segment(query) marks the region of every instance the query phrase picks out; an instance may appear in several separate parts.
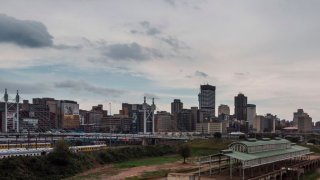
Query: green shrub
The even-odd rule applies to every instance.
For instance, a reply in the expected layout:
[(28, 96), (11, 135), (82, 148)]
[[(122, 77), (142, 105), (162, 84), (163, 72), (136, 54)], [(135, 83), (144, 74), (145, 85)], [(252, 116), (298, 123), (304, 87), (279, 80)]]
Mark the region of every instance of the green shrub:
[(30, 157), (13, 157), (0, 160), (0, 179), (9, 180), (22, 180), (26, 179), (31, 180), (39, 180), (43, 179), (50, 180), (54, 180), (63, 179), (84, 171), (93, 167), (97, 164), (105, 164), (119, 162), (123, 162), (131, 159), (155, 156), (161, 156), (165, 154), (169, 154), (176, 153), (175, 147), (165, 146), (128, 147), (116, 149), (110, 149), (96, 152), (86, 153), (79, 153), (75, 154), (70, 151), (66, 142), (61, 141), (56, 143), (53, 151), (46, 156)]

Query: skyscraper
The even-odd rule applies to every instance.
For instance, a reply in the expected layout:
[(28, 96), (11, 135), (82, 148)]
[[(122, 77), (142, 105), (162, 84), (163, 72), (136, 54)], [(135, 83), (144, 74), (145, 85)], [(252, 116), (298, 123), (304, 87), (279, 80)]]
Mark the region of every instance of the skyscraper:
[(218, 115), (225, 114), (226, 115), (230, 115), (230, 109), (228, 105), (221, 104), (218, 108)]
[(294, 125), (298, 127), (298, 131), (301, 132), (311, 132), (312, 128), (312, 119), (308, 114), (303, 111), (303, 109), (298, 109), (297, 112), (294, 112), (294, 117), (293, 119)]
[(235, 118), (238, 120), (241, 120), (246, 121), (247, 119), (247, 97), (243, 95), (245, 94), (240, 93), (236, 96), (235, 97), (235, 112), (234, 110), (235, 114)]
[(255, 121), (256, 113), (256, 105), (254, 104), (247, 104), (247, 118), (246, 118), (248, 122), (250, 130), (251, 128), (252, 130), (253, 124), (254, 119)]
[(176, 114), (180, 112), (183, 108), (183, 103), (179, 100), (181, 99), (174, 99), (174, 100), (171, 104), (171, 114)]
[(208, 85), (201, 85), (200, 88), (200, 92), (198, 96), (199, 102), (199, 109), (203, 111), (204, 110), (208, 112), (211, 116), (212, 119), (215, 115), (215, 92), (216, 88), (217, 87), (206, 84)]
[(188, 132), (192, 131), (192, 121), (193, 117), (192, 110), (190, 109), (183, 109), (178, 113), (177, 118), (177, 127), (178, 131), (184, 132)]

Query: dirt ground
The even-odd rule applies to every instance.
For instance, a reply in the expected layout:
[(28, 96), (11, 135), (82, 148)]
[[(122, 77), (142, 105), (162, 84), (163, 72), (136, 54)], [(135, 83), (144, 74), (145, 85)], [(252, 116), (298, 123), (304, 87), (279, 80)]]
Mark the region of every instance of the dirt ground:
[(181, 161), (159, 165), (144, 166), (128, 168), (121, 169), (117, 168), (115, 168), (111, 165), (108, 165), (90, 170), (68, 179), (69, 180), (93, 180), (91, 179), (100, 180), (122, 180), (128, 177), (132, 177), (141, 175), (144, 172), (149, 172), (166, 169), (167, 170), (175, 170), (193, 168), (194, 166), (190, 164), (184, 164)]

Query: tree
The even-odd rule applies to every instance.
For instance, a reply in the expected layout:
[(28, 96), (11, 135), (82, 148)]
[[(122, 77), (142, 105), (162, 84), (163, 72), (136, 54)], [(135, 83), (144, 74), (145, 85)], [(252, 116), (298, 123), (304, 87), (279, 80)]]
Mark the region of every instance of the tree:
[(186, 163), (185, 160), (186, 158), (191, 156), (191, 150), (189, 146), (187, 145), (181, 145), (179, 148), (179, 153), (184, 159), (184, 163)]
[(221, 139), (222, 135), (220, 132), (215, 132), (214, 134), (214, 138), (217, 139)]
[(64, 141), (57, 141), (54, 147), (52, 152), (50, 153), (49, 153), (48, 157), (49, 161), (56, 165), (64, 166), (69, 164), (71, 160), (72, 153), (69, 148), (69, 145)]

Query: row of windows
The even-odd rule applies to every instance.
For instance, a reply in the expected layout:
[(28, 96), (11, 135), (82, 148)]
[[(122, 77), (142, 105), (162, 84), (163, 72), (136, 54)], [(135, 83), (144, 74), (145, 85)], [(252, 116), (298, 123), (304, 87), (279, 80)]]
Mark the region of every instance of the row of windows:
[[(47, 148), (51, 147), (51, 144), (49, 143), (43, 143), (37, 144), (34, 143), (30, 144), (9, 144), (9, 148), (23, 148), (30, 147), (37, 148), (35, 147), (42, 148)], [(0, 144), (0, 149), (8, 149), (8, 144)]]
[(30, 153), (26, 154), (20, 154), (6, 155), (2, 155), (1, 154), (0, 159), (11, 157), (15, 157), (26, 156), (39, 156), (42, 154), (40, 153)]
[(79, 146), (81, 147), (77, 147), (73, 149), (75, 152), (86, 152), (95, 151), (107, 149), (107, 146), (103, 146), (93, 147), (95, 146), (91, 147), (83, 147)]

